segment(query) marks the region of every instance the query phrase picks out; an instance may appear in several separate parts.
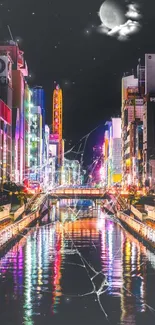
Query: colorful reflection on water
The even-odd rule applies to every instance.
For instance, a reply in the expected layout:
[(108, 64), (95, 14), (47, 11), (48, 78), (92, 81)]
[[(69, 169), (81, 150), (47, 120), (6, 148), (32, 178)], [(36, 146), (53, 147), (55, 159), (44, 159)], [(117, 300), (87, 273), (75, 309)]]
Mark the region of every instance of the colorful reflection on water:
[(104, 215), (100, 208), (95, 212), (95, 218), (90, 211), (83, 219), (81, 213), (69, 208), (58, 208), (54, 207), (49, 216), (45, 216), (40, 223), (27, 234), (0, 259), (0, 323), (6, 325), (35, 325), (46, 324), (71, 325), (112, 324), (132, 325), (155, 324), (155, 255), (148, 250), (131, 235), (123, 230), (111, 217)]

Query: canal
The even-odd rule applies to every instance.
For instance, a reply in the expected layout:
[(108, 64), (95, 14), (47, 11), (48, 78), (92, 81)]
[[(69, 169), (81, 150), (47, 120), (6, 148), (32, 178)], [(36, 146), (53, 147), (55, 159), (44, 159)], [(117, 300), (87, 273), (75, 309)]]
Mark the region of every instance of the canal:
[(107, 324), (120, 325), (155, 325), (155, 255), (140, 243), (117, 223), (114, 218), (104, 214), (99, 207), (93, 213), (63, 206), (58, 208), (54, 207), (49, 214), (44, 216), (38, 224), (25, 235), (0, 258), (0, 324), (7, 325), (101, 325)]

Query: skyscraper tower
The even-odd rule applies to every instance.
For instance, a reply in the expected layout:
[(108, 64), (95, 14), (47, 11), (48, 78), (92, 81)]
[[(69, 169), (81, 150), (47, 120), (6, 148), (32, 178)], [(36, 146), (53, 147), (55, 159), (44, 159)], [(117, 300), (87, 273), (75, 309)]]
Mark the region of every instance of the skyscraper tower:
[(63, 158), (63, 149), (62, 130), (62, 90), (59, 85), (56, 85), (56, 86), (53, 93), (53, 115), (52, 126), (53, 134), (57, 135), (58, 139), (58, 165), (59, 167), (62, 166)]
[[(15, 144), (12, 148), (13, 153), (13, 157), (17, 156), (16, 157), (13, 162), (13, 173), (11, 172), (13, 180), (22, 184), (23, 180), (25, 177), (25, 122), (24, 101), (25, 79), (28, 75), (28, 69), (27, 64), (24, 58), (24, 52), (20, 50), (17, 43), (11, 40), (11, 41), (0, 44), (1, 64), (3, 69), (5, 63), (5, 69), (1, 71), (0, 93), (0, 97), (7, 106), (12, 109), (13, 132), (13, 136), (17, 139), (17, 132), (18, 134), (18, 141), (16, 141), (16, 145), (18, 143), (15, 151)], [(5, 60), (2, 59), (5, 52)], [(9, 64), (9, 58), (11, 58), (11, 62)], [(4, 180), (6, 179), (2, 176)]]
[[(41, 107), (42, 117), (42, 139), (44, 140), (45, 128), (45, 94), (44, 90), (41, 86), (37, 86), (33, 88), (32, 89), (32, 101), (34, 105), (35, 106), (39, 106)], [(43, 148), (44, 146), (44, 141), (43, 142)]]

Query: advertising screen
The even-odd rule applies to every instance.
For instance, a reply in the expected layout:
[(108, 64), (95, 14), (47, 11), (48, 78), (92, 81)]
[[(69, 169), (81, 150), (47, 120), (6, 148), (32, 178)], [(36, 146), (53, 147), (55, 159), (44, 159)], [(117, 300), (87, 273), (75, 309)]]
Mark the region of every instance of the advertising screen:
[(57, 144), (49, 144), (49, 156), (52, 157), (56, 157), (57, 155)]

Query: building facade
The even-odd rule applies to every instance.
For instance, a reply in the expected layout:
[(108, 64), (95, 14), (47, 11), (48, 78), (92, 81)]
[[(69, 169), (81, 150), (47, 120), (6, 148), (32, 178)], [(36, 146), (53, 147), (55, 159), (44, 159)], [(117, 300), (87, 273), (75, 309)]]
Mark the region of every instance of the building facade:
[(50, 130), (47, 124), (46, 126), (45, 124), (44, 144), (44, 164), (43, 169), (44, 173), (43, 178), (43, 185), (44, 189), (48, 189), (49, 183), (49, 166), (50, 168), (49, 163), (49, 144)]
[(0, 185), (2, 189), (4, 182), (12, 180), (12, 111), (0, 98)]
[[(14, 146), (12, 147), (13, 155), (13, 162), (16, 166), (13, 166), (13, 172), (12, 179), (21, 183), (23, 182), (25, 171), (25, 143), (24, 134), (25, 130), (24, 129), (25, 125), (24, 120), (24, 97), (25, 83), (25, 79), (28, 75), (27, 65), (24, 59), (24, 54), (19, 48), (17, 43), (13, 41), (9, 41), (0, 45), (0, 54), (7, 53), (11, 59), (11, 63), (8, 62), (7, 68), (10, 72), (8, 77), (9, 83), (3, 82), (4, 87), (3, 88), (2, 92), (0, 96), (2, 98), (1, 96), (6, 97), (4, 101), (9, 107), (13, 107), (12, 108), (13, 134), (14, 138), (13, 139)], [(16, 137), (15, 128), (18, 132), (18, 135)], [(16, 145), (17, 143), (17, 137), (18, 139), (18, 149)], [(3, 76), (3, 81), (7, 79)], [(16, 154), (19, 156), (16, 158)], [(15, 169), (17, 173), (15, 175)]]
[(104, 153), (104, 161), (103, 166), (101, 170), (102, 174), (103, 185), (105, 185), (109, 187), (116, 185), (121, 185), (122, 179), (122, 149), (121, 128), (121, 118), (112, 118), (111, 121), (106, 122), (105, 126), (106, 126), (104, 137), (103, 151)]
[(45, 154), (44, 146), (45, 138), (45, 93), (44, 89), (40, 86), (37, 86), (31, 89), (32, 93), (32, 101), (34, 106), (39, 106), (41, 107), (42, 119), (42, 137), (43, 141), (42, 145), (43, 153), (43, 157)]
[(76, 186), (81, 185), (81, 168), (80, 164), (78, 160), (74, 160), (64, 159), (63, 179), (63, 184), (67, 186)]
[(62, 94), (62, 90), (59, 85), (56, 85), (56, 86), (53, 92), (53, 109), (52, 128), (52, 133), (57, 135), (58, 140), (58, 144), (57, 161), (57, 166), (61, 171), (61, 167), (63, 166), (63, 149), (62, 130), (63, 127), (62, 122), (62, 116), (63, 106), (62, 99), (63, 101)]
[(28, 163), (30, 167), (30, 172), (29, 177), (30, 181), (38, 181), (41, 185), (43, 182), (43, 174), (42, 155), (42, 114), (40, 106), (33, 106), (31, 107), (30, 120), (30, 150), (29, 161)]
[(30, 133), (31, 119), (31, 109), (33, 105), (32, 102), (32, 93), (27, 83), (25, 83), (24, 96), (24, 180), (27, 179), (29, 179), (30, 173), (30, 162), (29, 158), (30, 154), (30, 137), (31, 131)]
[(12, 180), (12, 59), (8, 51), (0, 49), (0, 185), (2, 189), (3, 183)]
[[(143, 98), (139, 91), (139, 80), (132, 75), (130, 76), (123, 77), (122, 82), (122, 101), (121, 120), (122, 126), (121, 124), (122, 130), (122, 172), (123, 186), (128, 187), (126, 186), (135, 185), (140, 186), (142, 182), (142, 174), (141, 165), (139, 162), (139, 154), (141, 151), (141, 145), (139, 141), (136, 142), (136, 137), (138, 137), (137, 133), (140, 129), (140, 125), (142, 128), (143, 120)], [(139, 143), (140, 147), (136, 147)]]
[(55, 185), (59, 185), (60, 174), (60, 170), (58, 170), (57, 165), (58, 147), (58, 145), (59, 139), (57, 134), (50, 134), (49, 137), (49, 183), (50, 187), (54, 187)]
[(93, 160), (91, 176), (92, 176), (92, 182), (95, 184), (100, 184), (101, 180), (101, 168), (103, 164), (103, 145), (95, 145), (93, 148)]
[(155, 71), (155, 54), (146, 54), (145, 57), (145, 92), (144, 107), (143, 124), (144, 122), (143, 129), (143, 182), (145, 186), (155, 188), (155, 77), (154, 79)]

